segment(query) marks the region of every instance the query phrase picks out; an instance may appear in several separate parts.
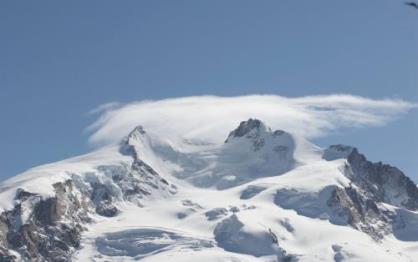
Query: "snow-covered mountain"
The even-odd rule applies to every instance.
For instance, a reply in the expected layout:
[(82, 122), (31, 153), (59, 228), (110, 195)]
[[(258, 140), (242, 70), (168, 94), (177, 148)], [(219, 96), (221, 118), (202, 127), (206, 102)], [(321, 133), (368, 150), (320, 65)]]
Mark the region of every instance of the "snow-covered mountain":
[(322, 149), (299, 137), (280, 130), (273, 131), (259, 120), (250, 119), (243, 122), (229, 134), (224, 143), (215, 144), (204, 141), (159, 137), (139, 126), (129, 133), (119, 144), (106, 147), (86, 155), (31, 169), (0, 184), (0, 261), (203, 261), (418, 261), (418, 187), (396, 167), (369, 161), (353, 147), (337, 145)]

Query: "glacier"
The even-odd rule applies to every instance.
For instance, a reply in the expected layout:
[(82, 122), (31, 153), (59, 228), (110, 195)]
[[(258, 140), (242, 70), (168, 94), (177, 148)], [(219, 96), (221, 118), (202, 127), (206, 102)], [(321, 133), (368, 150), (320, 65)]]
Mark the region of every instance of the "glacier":
[(272, 130), (263, 122), (257, 119), (247, 119), (232, 130), (222, 143), (193, 139), (162, 137), (138, 125), (119, 143), (107, 146), (85, 155), (34, 168), (0, 183), (0, 261), (197, 261), (321, 261), (414, 261), (418, 255), (418, 188), (401, 170), (386, 164), (371, 162), (354, 147), (342, 145), (333, 145), (327, 148), (316, 146), (302, 137), (280, 130)]

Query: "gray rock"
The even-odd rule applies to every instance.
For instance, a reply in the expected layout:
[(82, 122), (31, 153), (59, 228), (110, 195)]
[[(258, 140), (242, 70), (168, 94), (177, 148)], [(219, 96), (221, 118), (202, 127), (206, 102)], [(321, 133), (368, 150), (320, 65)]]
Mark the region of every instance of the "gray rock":
[(225, 216), (228, 214), (228, 210), (225, 208), (215, 208), (213, 209), (206, 212), (205, 211), (205, 215), (209, 221), (211, 221), (216, 220)]
[(254, 185), (249, 185), (241, 192), (240, 199), (241, 199), (245, 200), (250, 199), (257, 195), (261, 192), (265, 190), (266, 188), (266, 187)]
[(96, 206), (96, 213), (102, 216), (108, 217), (112, 217), (116, 216), (119, 212), (119, 211), (114, 205), (109, 202), (102, 202)]
[(375, 163), (368, 161), (364, 155), (360, 154), (356, 148), (342, 145), (334, 145), (325, 150), (323, 158), (330, 161), (340, 158), (347, 158), (347, 165), (345, 169), (345, 175), (351, 180), (353, 184), (360, 188), (368, 198), (376, 202), (384, 202), (399, 207), (404, 207), (411, 210), (418, 210), (418, 189), (414, 182), (401, 171), (395, 167), (379, 162)]
[[(94, 172), (81, 175), (70, 174), (71, 179), (54, 184), (55, 195), (44, 199), (40, 195), (21, 189), (16, 190), (15, 200), (16, 204), (13, 208), (0, 214), (0, 261), (15, 261), (23, 259), (25, 261), (70, 261), (72, 253), (80, 247), (81, 233), (86, 229), (84, 225), (92, 222), (90, 215), (95, 212), (100, 215), (108, 217), (116, 216), (119, 212), (115, 203), (122, 200), (133, 202), (141, 206), (141, 200), (155, 190), (166, 191), (171, 194), (176, 194), (176, 187), (163, 178), (154, 170), (139, 158), (135, 148), (130, 144), (130, 140), (146, 134), (142, 128), (136, 128), (122, 144), (120, 150), (124, 153), (129, 154), (133, 159), (132, 165), (125, 164), (110, 166), (101, 166), (96, 169), (100, 176)], [(12, 250), (20, 254), (21, 259), (13, 255)]]
[[(80, 238), (81, 232), (85, 229), (80, 225), (81, 221), (85, 221), (87, 215), (85, 210), (81, 207), (79, 201), (75, 201), (75, 197), (72, 193), (72, 184), (69, 180), (62, 183), (53, 184), (56, 191), (56, 196), (52, 198), (40, 199), (38, 195), (20, 190), (17, 190), (16, 197), (20, 202), (12, 210), (1, 213), (2, 228), (2, 232), (7, 232), (7, 239), (2, 244), (2, 249), (12, 249), (20, 253), (23, 258), (33, 261), (69, 261), (73, 249), (78, 248), (80, 244)], [(23, 225), (21, 219), (22, 209), (21, 202), (29, 201), (35, 203), (32, 210), (27, 210), (23, 211), (32, 213)], [(68, 220), (73, 222), (70, 224), (64, 224), (59, 221), (65, 217)], [(18, 259), (5, 253), (9, 262)]]
[(266, 130), (267, 129), (263, 122), (257, 119), (254, 119), (250, 118), (250, 119), (246, 121), (242, 121), (238, 127), (229, 134), (228, 138), (233, 137), (241, 137), (248, 136), (252, 130), (256, 130), (255, 135), (262, 130)]

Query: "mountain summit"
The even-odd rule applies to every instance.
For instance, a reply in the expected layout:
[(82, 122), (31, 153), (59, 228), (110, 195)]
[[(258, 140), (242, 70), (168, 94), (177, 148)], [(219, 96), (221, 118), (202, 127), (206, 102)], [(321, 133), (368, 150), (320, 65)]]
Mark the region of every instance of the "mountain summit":
[(245, 136), (249, 138), (253, 137), (257, 137), (261, 135), (261, 133), (265, 133), (270, 130), (268, 129), (270, 128), (266, 127), (264, 123), (257, 119), (249, 119), (249, 120), (241, 122), (238, 127), (229, 134), (228, 138), (239, 137), (243, 137)]
[(0, 261), (197, 261), (276, 261), (413, 261), (418, 255), (418, 190), (416, 185), (397, 168), (381, 163), (372, 163), (354, 147), (339, 145), (321, 148), (300, 137), (281, 130), (273, 131), (259, 119), (250, 119), (240, 123), (238, 127), (229, 133), (224, 143), (216, 144), (157, 136), (151, 131), (137, 125), (120, 143), (105, 147), (89, 154), (31, 169), (0, 184)]

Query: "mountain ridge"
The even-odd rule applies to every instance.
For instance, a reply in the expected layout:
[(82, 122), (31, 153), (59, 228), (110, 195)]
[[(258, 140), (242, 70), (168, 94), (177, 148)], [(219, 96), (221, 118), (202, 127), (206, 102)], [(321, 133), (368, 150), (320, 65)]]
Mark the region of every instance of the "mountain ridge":
[[(380, 255), (388, 261), (411, 261), (415, 251), (409, 250), (418, 241), (418, 212), (418, 187), (398, 169), (381, 163), (371, 163), (353, 147), (336, 145), (323, 149), (281, 130), (273, 131), (258, 119), (250, 119), (241, 123), (228, 136), (223, 144), (201, 143), (157, 137), (138, 125), (119, 143), (86, 155), (33, 169), (0, 184), (1, 211), (0, 216), (0, 258), (4, 261), (15, 261), (29, 259), (36, 261), (61, 261), (80, 260), (105, 261), (109, 259), (140, 259), (158, 261), (174, 254), (184, 254), (184, 261), (191, 261), (198, 255), (208, 262), (215, 258), (225, 262), (233, 258), (239, 261), (318, 261), (367, 259), (369, 254), (361, 248), (356, 249), (356, 241), (378, 251), (376, 257)], [(332, 232), (353, 237), (355, 243), (347, 243), (331, 234), (318, 248), (315, 237), (322, 232)], [(308, 231), (312, 236), (303, 244), (303, 231)], [(119, 246), (119, 242), (126, 242), (127, 247)]]

